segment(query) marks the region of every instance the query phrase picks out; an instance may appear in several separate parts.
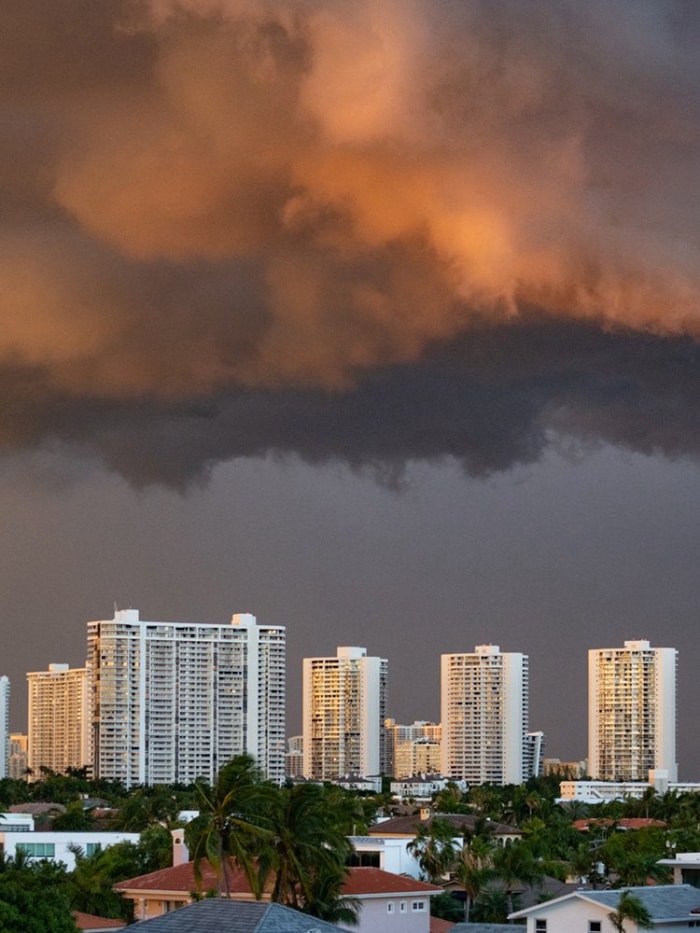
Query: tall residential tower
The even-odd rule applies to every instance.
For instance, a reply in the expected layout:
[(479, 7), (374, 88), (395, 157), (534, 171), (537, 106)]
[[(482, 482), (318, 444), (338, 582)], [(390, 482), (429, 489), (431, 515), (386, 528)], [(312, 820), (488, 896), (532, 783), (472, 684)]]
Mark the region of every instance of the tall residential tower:
[(88, 623), (88, 667), (91, 684), (95, 776), (122, 780), (126, 785), (182, 782), (188, 783), (201, 776), (212, 782), (222, 766), (237, 754), (250, 753), (268, 778), (282, 783), (285, 773), (285, 630), (282, 626), (259, 625), (251, 614), (234, 614), (230, 624), (141, 621), (137, 609), (117, 611), (113, 620)]
[(497, 645), (476, 646), (474, 653), (441, 655), (442, 775), (465, 780), (470, 784), (519, 784), (528, 777), (525, 748), (528, 725), (528, 657), (520, 653), (502, 653)]
[(591, 778), (601, 780), (647, 781), (649, 770), (667, 770), (669, 782), (677, 782), (676, 741), (676, 680), (677, 650), (670, 648), (652, 648), (647, 640), (626, 640), (623, 648), (589, 650), (589, 747), (588, 768)]
[(368, 657), (366, 649), (357, 647), (338, 647), (336, 657), (306, 658), (303, 662), (303, 773), (306, 778), (330, 780), (346, 775), (377, 775), (385, 771), (385, 729), (388, 661), (378, 657)]
[(71, 669), (66, 663), (49, 664), (48, 670), (27, 673), (28, 696), (27, 766), (35, 778), (40, 778), (40, 768), (45, 767), (59, 773), (65, 772), (67, 768), (80, 768), (91, 765), (89, 706), (89, 693), (86, 668)]

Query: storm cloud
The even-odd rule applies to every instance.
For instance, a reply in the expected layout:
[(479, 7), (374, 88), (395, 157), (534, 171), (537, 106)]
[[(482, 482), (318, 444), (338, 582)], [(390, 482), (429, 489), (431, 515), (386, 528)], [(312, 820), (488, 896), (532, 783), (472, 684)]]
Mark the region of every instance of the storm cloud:
[(6, 14), (0, 45), (0, 97), (4, 116), (0, 147), (0, 441), (7, 450), (36, 449), (58, 441), (141, 484), (159, 482), (181, 486), (227, 458), (275, 453), (320, 462), (337, 459), (395, 480), (408, 460), (455, 458), (472, 474), (483, 475), (537, 459), (548, 444), (608, 442), (644, 452), (696, 456), (700, 445), (698, 339), (700, 332), (699, 184), (700, 14), (692, 3), (493, 3), (410, 0), (104, 2), (29, 1)]

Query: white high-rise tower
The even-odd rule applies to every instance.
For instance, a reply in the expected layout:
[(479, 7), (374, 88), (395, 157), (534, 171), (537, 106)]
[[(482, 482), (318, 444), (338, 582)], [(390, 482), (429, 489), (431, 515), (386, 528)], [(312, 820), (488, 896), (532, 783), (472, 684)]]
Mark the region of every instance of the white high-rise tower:
[(0, 676), (0, 778), (8, 777), (9, 755), (10, 746), (9, 741), (9, 713), (10, 691), (10, 683), (9, 679), (6, 675)]
[(472, 784), (492, 783), (497, 784), (520, 783), (527, 778), (525, 748), (528, 725), (528, 657), (520, 653), (502, 653), (497, 645), (476, 646), (474, 653), (441, 655), (442, 771), (444, 775), (465, 780)]
[(88, 668), (91, 685), (95, 776), (121, 780), (127, 785), (182, 782), (188, 783), (201, 776), (212, 782), (222, 766), (237, 754), (251, 753), (268, 779), (283, 782), (285, 773), (285, 630), (282, 626), (258, 625), (253, 614), (236, 614), (229, 624), (182, 622), (150, 622), (140, 620), (138, 610), (115, 611), (115, 619), (88, 623)]
[(388, 661), (378, 657), (368, 657), (366, 649), (357, 647), (338, 647), (336, 657), (306, 658), (303, 662), (303, 772), (305, 777), (331, 780), (348, 774), (377, 775), (385, 770), (385, 728)]
[(670, 648), (652, 648), (647, 640), (624, 641), (624, 648), (589, 650), (589, 746), (588, 769), (592, 778), (600, 780), (646, 781), (650, 770), (666, 770), (670, 782), (677, 782), (676, 741), (676, 682), (677, 650)]

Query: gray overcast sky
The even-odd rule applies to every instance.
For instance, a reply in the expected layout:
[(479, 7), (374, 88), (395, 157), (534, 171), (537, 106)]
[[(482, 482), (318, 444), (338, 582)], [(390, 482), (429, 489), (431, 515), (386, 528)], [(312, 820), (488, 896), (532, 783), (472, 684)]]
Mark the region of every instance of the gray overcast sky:
[(241, 610), (288, 626), (290, 729), (298, 730), (300, 657), (352, 641), (390, 658), (392, 711), (397, 718), (438, 717), (438, 654), (490, 641), (531, 656), (532, 726), (548, 732), (550, 755), (585, 755), (586, 649), (639, 637), (680, 649), (680, 773), (700, 779), (700, 753), (695, 746), (700, 430), (700, 4), (683, 0), (177, 0), (23, 0), (4, 11), (0, 43), (0, 504), (2, 667), (14, 680), (14, 726), (23, 727), (24, 673), (57, 660), (82, 663), (85, 622), (130, 604), (152, 618), (222, 620)]
[[(252, 611), (260, 620), (287, 625), (289, 731), (300, 729), (301, 657), (311, 654), (333, 654), (338, 644), (360, 644), (390, 660), (390, 713), (400, 721), (439, 717), (439, 653), (468, 650), (485, 641), (530, 654), (532, 727), (546, 731), (549, 754), (564, 758), (586, 756), (587, 648), (620, 645), (627, 637), (679, 649), (679, 762), (684, 779), (700, 778), (695, 716), (699, 696), (695, 673), (700, 662), (697, 634), (700, 472), (696, 465), (626, 454), (605, 446), (576, 461), (550, 454), (540, 463), (484, 480), (469, 479), (455, 465), (409, 467), (403, 490), (396, 492), (340, 467), (312, 468), (295, 461), (244, 460), (217, 468), (208, 484), (185, 495), (164, 491), (136, 492), (116, 477), (94, 471), (57, 488), (34, 476), (6, 473), (1, 491), (3, 584), (0, 594), (0, 616), (6, 636), (2, 663), (13, 682), (13, 725), (24, 728), (25, 672), (61, 660), (79, 666), (85, 658), (85, 621), (111, 617), (114, 603), (141, 609), (142, 618), (226, 621), (236, 611)], [(60, 473), (60, 461), (50, 462), (50, 476)]]

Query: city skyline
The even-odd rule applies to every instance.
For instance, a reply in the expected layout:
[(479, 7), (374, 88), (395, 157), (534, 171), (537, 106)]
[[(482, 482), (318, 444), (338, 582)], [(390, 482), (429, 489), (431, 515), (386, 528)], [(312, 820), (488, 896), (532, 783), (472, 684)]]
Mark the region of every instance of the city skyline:
[(4, 123), (0, 144), (0, 530), (2, 673), (13, 681), (12, 727), (25, 719), (24, 675), (42, 662), (84, 663), (81, 622), (117, 605), (172, 619), (226, 619), (232, 606), (288, 628), (289, 731), (301, 727), (301, 657), (357, 643), (392, 662), (389, 709), (401, 721), (438, 718), (439, 655), (490, 642), (530, 655), (531, 721), (563, 760), (586, 754), (586, 650), (635, 638), (678, 649), (678, 757), (682, 778), (700, 775), (696, 733), (700, 530), (700, 57), (700, 6), (680, 0), (590, 2), (327, 0), (103, 0), (86, 10), (64, 0), (30, 0), (8, 13), (0, 39)]

